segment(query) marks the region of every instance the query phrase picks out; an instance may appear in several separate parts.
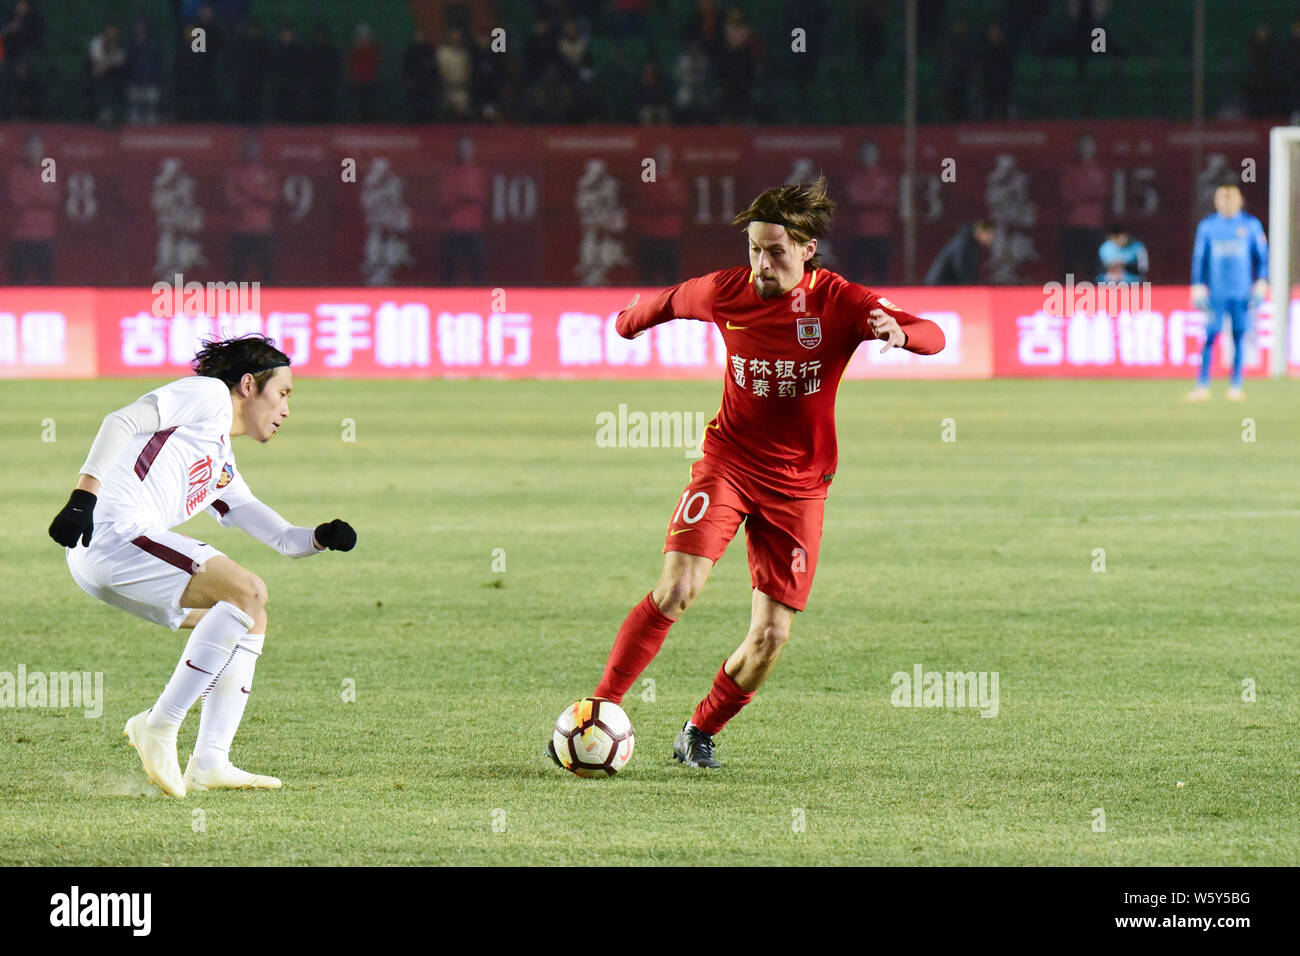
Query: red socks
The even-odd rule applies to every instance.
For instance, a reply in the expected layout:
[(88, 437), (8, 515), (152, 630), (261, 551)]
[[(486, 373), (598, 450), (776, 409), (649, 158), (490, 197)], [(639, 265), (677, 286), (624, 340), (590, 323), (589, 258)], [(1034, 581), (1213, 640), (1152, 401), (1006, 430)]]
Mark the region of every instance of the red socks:
[(726, 660), (715, 677), (710, 693), (698, 705), (691, 719), (691, 724), (711, 736), (715, 734), (747, 704), (753, 699), (753, 692), (744, 690), (725, 672)]
[[(674, 620), (661, 613), (649, 593), (628, 615), (619, 631), (608, 658), (602, 678), (593, 695), (620, 703), (630, 687), (659, 651)], [(711, 736), (723, 728), (754, 696), (753, 692), (744, 690), (725, 671), (725, 659), (707, 696), (698, 704), (691, 719), (692, 724)]]
[(652, 599), (652, 594), (648, 594), (628, 615), (619, 631), (609, 657), (601, 680), (593, 695), (620, 703), (626, 692), (659, 651), (674, 620), (662, 614)]

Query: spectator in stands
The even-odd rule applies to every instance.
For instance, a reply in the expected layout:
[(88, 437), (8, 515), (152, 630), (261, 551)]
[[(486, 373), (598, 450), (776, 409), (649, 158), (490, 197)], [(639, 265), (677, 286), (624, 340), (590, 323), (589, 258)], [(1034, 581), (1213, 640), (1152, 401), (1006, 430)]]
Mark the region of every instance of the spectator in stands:
[(1077, 162), (1062, 169), (1058, 194), (1065, 204), (1066, 212), (1062, 236), (1062, 266), (1065, 274), (1072, 274), (1078, 279), (1096, 273), (1096, 251), (1102, 241), (1105, 218), (1105, 202), (1110, 188), (1106, 171), (1096, 159), (1096, 144), (1092, 136), (1084, 134), (1076, 141)]
[(260, 161), (260, 144), (256, 134), (249, 134), (242, 142), (240, 160), (227, 170), (224, 187), (225, 198), (233, 213), (234, 223), (230, 240), (231, 274), (235, 282), (245, 281), (251, 266), (255, 266), (254, 279), (264, 284), (272, 283), (272, 223), (274, 206), (278, 196), (278, 187), (274, 176)]
[(353, 46), (348, 56), (347, 70), (349, 82), (357, 108), (357, 117), (362, 123), (374, 120), (375, 100), (378, 83), (380, 59), (380, 50), (368, 24), (359, 24), (356, 28)]
[[(1079, 79), (1084, 79), (1094, 41), (1093, 32), (1097, 29), (1104, 29), (1109, 42), (1114, 31), (1105, 29), (1105, 20), (1111, 0), (1067, 0), (1067, 52), (1076, 58), (1076, 72)], [(1081, 104), (1087, 112), (1091, 97), (1081, 97)], [(1108, 51), (1114, 56), (1117, 52), (1108, 41)]]
[(214, 10), (216, 19), (223, 29), (231, 33), (243, 26), (249, 15), (251, 0), (210, 0), (210, 4)]
[(969, 117), (969, 91), (974, 71), (974, 52), (966, 21), (960, 17), (952, 21), (946, 39), (942, 61), (943, 81), (943, 95), (946, 117), (949, 121), (963, 121)]
[(535, 87), (548, 72), (558, 58), (558, 54), (550, 21), (544, 17), (539, 16), (534, 19), (530, 33), (524, 44), (523, 55), (523, 79), (527, 87)]
[[(1300, 113), (1300, 17), (1291, 22), (1283, 56), (1284, 72), (1284, 82), (1286, 86), (1287, 98), (1286, 110), (1288, 114)], [(1293, 118), (1292, 125), (1296, 124)]]
[(725, 42), (723, 34), (724, 21), (718, 0), (697, 0), (696, 6), (687, 22), (684, 38), (687, 44), (694, 40), (698, 40), (706, 53), (715, 63), (723, 52)]
[(297, 40), (293, 28), (286, 24), (281, 28), (278, 42), (272, 52), (270, 70), (272, 114), (274, 120), (280, 122), (296, 122), (304, 118), (305, 114), (302, 92), (302, 79), (307, 69), (307, 52)]
[(203, 33), (203, 51), (196, 63), (196, 78), (197, 118), (208, 123), (226, 118), (225, 106), (223, 98), (228, 86), (224, 76), (225, 58), (228, 48), (226, 29), (218, 20), (211, 0), (206, 0), (199, 6), (195, 24)]
[(1146, 247), (1142, 242), (1133, 237), (1126, 226), (1120, 223), (1112, 223), (1107, 230), (1107, 239), (1101, 246), (1098, 253), (1102, 269), (1097, 278), (1097, 283), (1139, 282), (1145, 280), (1149, 265)]
[(403, 54), (401, 69), (401, 80), (404, 92), (408, 115), (413, 121), (423, 123), (431, 122), (435, 116), (439, 92), (438, 64), (434, 47), (428, 43), (423, 30), (417, 28), (410, 43)]
[(58, 182), (43, 176), (44, 145), (39, 135), (32, 133), (23, 143), (23, 163), (12, 166), (9, 173), (8, 191), (13, 214), (10, 253), (10, 285), (53, 285), (53, 246), (57, 225), (57, 211), (60, 199), (60, 188)]
[(1268, 25), (1259, 24), (1248, 39), (1247, 70), (1243, 84), (1246, 99), (1247, 115), (1252, 118), (1271, 117), (1282, 113), (1279, 77), (1276, 58), (1276, 46)]
[(309, 68), (308, 76), (304, 80), (309, 86), (309, 118), (315, 123), (327, 123), (338, 119), (337, 106), (338, 85), (342, 67), (340, 54), (325, 24), (317, 24), (313, 34), (313, 40), (307, 49), (306, 58)]
[(127, 99), (127, 122), (134, 124), (146, 123), (155, 124), (159, 122), (163, 69), (162, 55), (150, 24), (144, 20), (137, 20), (133, 25), (127, 62), (128, 76), (126, 91)]
[(243, 123), (258, 123), (263, 119), (265, 92), (272, 47), (265, 37), (261, 22), (255, 18), (247, 21), (240, 30), (236, 41), (230, 45), (230, 63), (235, 98), (233, 114), (236, 121)]
[(618, 18), (619, 34), (621, 38), (638, 37), (645, 35), (645, 28), (647, 12), (651, 6), (653, 0), (614, 0), (614, 10)]
[(885, 283), (889, 278), (891, 233), (898, 206), (898, 178), (880, 166), (878, 146), (869, 140), (862, 144), (859, 154), (861, 166), (850, 177), (847, 187), (848, 202), (854, 213), (847, 278), (860, 283)]
[(754, 118), (754, 92), (759, 69), (760, 47), (756, 34), (745, 20), (743, 12), (736, 6), (728, 8), (723, 31), (724, 43), (720, 61), (722, 119), (727, 122), (749, 122)]
[(128, 52), (121, 39), (119, 26), (110, 23), (88, 43), (88, 53), (92, 98), (96, 106), (95, 120), (105, 124), (115, 122), (120, 116), (128, 70), (127, 64)]
[(480, 287), (484, 282), (484, 243), (483, 238), (489, 189), (487, 173), (474, 164), (474, 145), (470, 137), (461, 137), (456, 143), (457, 163), (444, 171), (440, 185), (441, 210), (446, 231), (443, 241), (443, 285), (454, 285), (463, 265), (466, 284)]
[(215, 57), (207, 45), (207, 34), (198, 32), (205, 29), (195, 25), (189, 25), (182, 29), (182, 37), (174, 52), (174, 73), (176, 116), (179, 120), (210, 122), (217, 120), (217, 82)]
[(472, 118), (472, 59), (470, 50), (465, 44), (462, 32), (458, 28), (447, 31), (446, 41), (437, 48), (435, 55), (441, 92), (441, 112), (445, 121), (462, 122)]
[(675, 100), (675, 112), (679, 123), (712, 123), (716, 117), (716, 88), (714, 76), (714, 64), (701, 39), (695, 38), (679, 56), (676, 67), (677, 90)]
[(654, 154), (655, 180), (651, 182), (637, 181), (634, 205), (636, 224), (640, 239), (637, 251), (637, 261), (642, 284), (654, 286), (670, 286), (680, 281), (680, 240), (690, 199), (687, 186), (683, 178), (672, 171), (672, 148), (665, 144), (657, 147)]
[[(825, 53), (824, 40), (831, 18), (825, 0), (807, 0), (786, 5), (783, 37), (794, 37), (796, 29), (802, 31), (804, 52), (795, 52), (790, 48), (794, 40), (783, 49), (778, 46), (772, 59), (773, 71), (782, 83), (789, 85), (800, 103), (815, 94), (813, 85), (816, 79), (817, 67), (821, 62)], [(859, 58), (859, 62), (868, 73), (873, 70), (877, 58), (873, 56)], [(868, 21), (879, 11), (863, 4), (859, 16)], [(882, 37), (878, 34), (870, 39), (869, 50), (879, 50)], [(795, 123), (801, 122), (802, 118), (796, 115), (785, 117)], [(863, 24), (863, 31), (872, 29)]]
[(561, 81), (566, 86), (569, 106), (565, 121), (576, 122), (588, 121), (600, 113), (595, 103), (597, 92), (594, 85), (595, 75), (589, 49), (589, 36), (581, 32), (576, 21), (571, 18), (564, 21), (557, 43), (557, 51)]
[(1007, 119), (1010, 115), (1015, 64), (1014, 55), (1007, 43), (1001, 27), (997, 24), (990, 24), (987, 29), (983, 48), (980, 54), (980, 71), (986, 117), (992, 119)]
[(31, 0), (17, 0), (10, 18), (0, 30), (0, 37), (3, 41), (6, 54), (6, 60), (11, 66), (28, 59), (42, 48), (45, 29), (45, 22), (42, 15)]
[(471, 50), (472, 87), (471, 99), (481, 119), (493, 122), (501, 119), (502, 80), (506, 62), (504, 57), (491, 50), (492, 39), (489, 34), (478, 34)]
[(1040, 42), (1038, 34), (1040, 21), (1051, 12), (1051, 7), (1040, 0), (1007, 0), (1006, 14), (1004, 19), (1009, 57), (1014, 59), (1017, 55), (1033, 52)]
[(9, 79), (12, 115), (16, 120), (38, 120), (46, 118), (45, 85), (35, 72), (29, 59), (25, 58), (14, 63)]
[(981, 278), (980, 250), (987, 251), (991, 249), (995, 233), (993, 225), (985, 220), (980, 220), (962, 228), (942, 249), (927, 272), (925, 285), (978, 285)]
[(523, 94), (525, 119), (534, 122), (557, 122), (562, 120), (571, 106), (568, 96), (570, 90), (561, 82), (561, 68), (556, 34), (549, 19), (539, 16), (534, 21), (532, 33), (526, 42), (524, 53), (524, 87)]
[(640, 125), (667, 125), (671, 123), (671, 97), (665, 85), (657, 64), (652, 60), (648, 60), (643, 65), (635, 98), (636, 120)]

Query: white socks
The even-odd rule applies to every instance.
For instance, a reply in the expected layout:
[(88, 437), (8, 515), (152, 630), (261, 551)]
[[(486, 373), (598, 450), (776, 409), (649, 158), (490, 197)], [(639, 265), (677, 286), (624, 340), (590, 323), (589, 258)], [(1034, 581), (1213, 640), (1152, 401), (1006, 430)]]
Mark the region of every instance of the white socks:
[(244, 634), (239, 640), (232, 654), (217, 678), (202, 694), (203, 702), (194, 756), (200, 770), (209, 771), (225, 765), (229, 759), (229, 751), (243, 715), (251, 687), (254, 670), (264, 644), (265, 634)]
[(254, 619), (233, 604), (222, 600), (213, 606), (194, 629), (170, 680), (147, 717), (148, 726), (179, 725), (196, 699), (217, 677), (231, 656), (237, 641), (254, 625)]

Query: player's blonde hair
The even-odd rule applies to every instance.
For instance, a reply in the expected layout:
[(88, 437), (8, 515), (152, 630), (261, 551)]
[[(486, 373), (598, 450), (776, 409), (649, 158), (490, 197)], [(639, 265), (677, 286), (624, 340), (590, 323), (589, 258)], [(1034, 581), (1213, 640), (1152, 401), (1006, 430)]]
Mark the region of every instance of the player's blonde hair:
[[(764, 192), (754, 199), (750, 206), (734, 218), (733, 224), (747, 229), (748, 224), (755, 221), (774, 223), (784, 226), (788, 235), (795, 243), (803, 245), (815, 238), (820, 239), (828, 235), (831, 229), (836, 204), (827, 196), (827, 181), (823, 173), (814, 181), (775, 187)], [(821, 255), (818, 251), (805, 264), (805, 270), (820, 267)]]

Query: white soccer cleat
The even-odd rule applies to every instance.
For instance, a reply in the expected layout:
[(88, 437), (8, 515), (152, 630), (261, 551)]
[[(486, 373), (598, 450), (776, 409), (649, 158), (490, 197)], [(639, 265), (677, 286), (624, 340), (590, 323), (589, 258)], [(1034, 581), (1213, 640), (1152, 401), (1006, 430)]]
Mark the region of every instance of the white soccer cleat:
[(1211, 397), (1209, 389), (1204, 387), (1198, 387), (1193, 390), (1184, 396), (1184, 401), (1189, 402), (1198, 402), (1207, 400)]
[(235, 767), (228, 760), (225, 765), (208, 771), (201, 771), (195, 759), (192, 755), (188, 762), (184, 777), (184, 782), (189, 792), (222, 789), (249, 789), (272, 790), (281, 789), (281, 781), (275, 777), (250, 773)]
[(147, 724), (148, 709), (129, 719), (123, 732), (140, 756), (144, 770), (150, 781), (161, 788), (168, 795), (183, 799), (186, 794), (186, 786), (181, 774), (176, 753), (176, 743), (178, 724), (155, 728)]
[(1227, 400), (1236, 402), (1243, 401), (1245, 397), (1244, 391), (1238, 387), (1228, 388), (1226, 395)]

